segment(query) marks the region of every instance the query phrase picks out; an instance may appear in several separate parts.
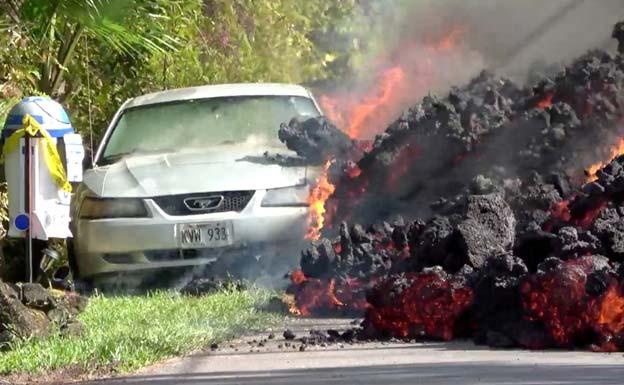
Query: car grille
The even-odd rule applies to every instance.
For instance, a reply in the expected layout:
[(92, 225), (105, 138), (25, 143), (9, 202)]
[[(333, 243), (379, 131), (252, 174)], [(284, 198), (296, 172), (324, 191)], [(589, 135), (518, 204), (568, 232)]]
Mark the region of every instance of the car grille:
[[(163, 211), (169, 215), (177, 216), (186, 215), (193, 215), (211, 213), (228, 212), (232, 211), (236, 212), (240, 212), (247, 206), (255, 191), (251, 191), (241, 191), (215, 192), (194, 194), (176, 195), (164, 196), (153, 198), (155, 202)], [(222, 202), (216, 207), (201, 208), (190, 209), (185, 202), (193, 199), (212, 198), (215, 197), (222, 197)]]
[(168, 250), (146, 251), (144, 253), (145, 257), (151, 262), (159, 262), (180, 260), (184, 260), (200, 258), (202, 253), (197, 249), (176, 249), (172, 250)]

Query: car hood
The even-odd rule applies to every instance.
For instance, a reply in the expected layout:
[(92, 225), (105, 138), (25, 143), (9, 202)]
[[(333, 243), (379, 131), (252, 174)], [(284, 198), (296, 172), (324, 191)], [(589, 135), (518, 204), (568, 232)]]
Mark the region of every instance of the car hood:
[(99, 197), (147, 197), (207, 192), (268, 189), (298, 185), (306, 183), (307, 166), (287, 167), (268, 161), (262, 154), (267, 151), (291, 156), (295, 154), (281, 148), (266, 148), (258, 149), (241, 146), (220, 146), (198, 152), (173, 153), (153, 155), (129, 156), (113, 164), (86, 171), (84, 177), (84, 184)]

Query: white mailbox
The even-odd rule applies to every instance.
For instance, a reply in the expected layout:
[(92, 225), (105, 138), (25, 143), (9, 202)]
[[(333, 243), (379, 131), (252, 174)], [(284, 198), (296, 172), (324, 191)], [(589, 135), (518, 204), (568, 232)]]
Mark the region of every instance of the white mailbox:
[[(60, 104), (46, 97), (30, 97), (23, 100), (10, 111), (2, 133), (5, 174), (8, 187), (10, 225), (8, 233), (8, 237), (25, 237), (25, 229), (29, 228), (33, 239), (47, 240), (51, 238), (63, 238), (72, 237), (69, 229), (70, 215), (71, 182), (82, 181), (82, 161), (85, 153), (80, 136), (75, 133), (67, 114)], [(29, 138), (31, 173), (30, 199), (32, 216), (29, 218), (26, 211), (28, 195), (26, 188), (25, 151), (24, 131), (27, 126), (35, 136)]]

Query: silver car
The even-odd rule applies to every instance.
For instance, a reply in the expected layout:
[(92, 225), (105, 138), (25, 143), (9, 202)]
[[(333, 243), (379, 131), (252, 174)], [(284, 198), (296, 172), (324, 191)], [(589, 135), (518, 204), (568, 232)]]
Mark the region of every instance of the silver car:
[(94, 167), (84, 173), (84, 181), (77, 190), (72, 205), (72, 231), (74, 238), (70, 250), (70, 260), (77, 276), (86, 279), (126, 272), (206, 265), (218, 259), (228, 259), (243, 255), (247, 258), (262, 254), (274, 254), (275, 250), (302, 241), (306, 228), (309, 187), (317, 171), (304, 166), (288, 167), (272, 161), (264, 153), (294, 155), (278, 140), (277, 131), (280, 124), (296, 117), (306, 118), (320, 116), (320, 109), (308, 89), (294, 85), (271, 84), (228, 84), (171, 90), (141, 96), (127, 101), (115, 115), (94, 158)]

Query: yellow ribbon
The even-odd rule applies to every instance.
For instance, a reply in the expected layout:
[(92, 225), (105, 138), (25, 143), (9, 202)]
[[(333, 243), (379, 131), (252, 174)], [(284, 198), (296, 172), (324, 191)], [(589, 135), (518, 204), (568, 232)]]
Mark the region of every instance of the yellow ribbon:
[(71, 193), (72, 187), (68, 180), (63, 164), (59, 155), (55, 144), (47, 130), (40, 125), (32, 116), (26, 114), (23, 119), (23, 128), (17, 130), (6, 139), (3, 149), (3, 155), (7, 154), (19, 148), (20, 139), (27, 133), (31, 136), (36, 136), (39, 132), (43, 138), (42, 146), (44, 161), (53, 179), (59, 188), (66, 192)]

